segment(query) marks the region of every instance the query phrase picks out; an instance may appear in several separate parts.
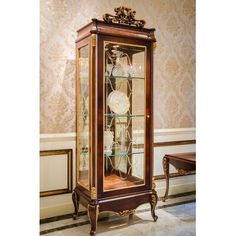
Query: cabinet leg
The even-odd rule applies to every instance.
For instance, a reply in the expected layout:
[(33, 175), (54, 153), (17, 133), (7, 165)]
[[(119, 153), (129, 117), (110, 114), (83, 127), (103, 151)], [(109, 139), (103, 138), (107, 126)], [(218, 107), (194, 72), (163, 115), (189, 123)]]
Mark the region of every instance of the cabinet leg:
[(79, 198), (80, 198), (77, 192), (76, 191), (75, 189), (72, 194), (72, 199), (74, 206), (74, 211), (73, 218), (74, 220), (77, 219), (78, 215), (79, 207)]
[(96, 234), (97, 224), (98, 217), (99, 211), (99, 205), (97, 204), (91, 205), (93, 204), (89, 204), (88, 207), (88, 215), (90, 220), (91, 226), (90, 236), (91, 235), (95, 235)]
[(166, 182), (166, 191), (162, 201), (165, 202), (165, 201), (168, 197), (169, 187), (169, 161), (168, 159), (164, 157), (163, 160), (162, 165), (163, 163), (164, 176), (165, 174)]
[(158, 217), (155, 213), (155, 211), (158, 199), (157, 193), (154, 189), (151, 196), (151, 203), (150, 201), (151, 207), (151, 212), (154, 222), (156, 222), (158, 218)]

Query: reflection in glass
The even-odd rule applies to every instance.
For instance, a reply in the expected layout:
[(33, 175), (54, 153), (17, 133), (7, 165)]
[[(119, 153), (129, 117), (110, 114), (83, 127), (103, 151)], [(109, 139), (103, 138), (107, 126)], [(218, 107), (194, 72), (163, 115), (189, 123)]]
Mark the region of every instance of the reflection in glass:
[(119, 189), (145, 184), (144, 174), (145, 162), (145, 139), (144, 141), (145, 128), (145, 47), (105, 42), (105, 53), (104, 104), (105, 104), (104, 125), (104, 191)]
[(77, 153), (78, 156), (77, 161), (77, 180), (79, 183), (87, 188), (89, 187), (89, 152), (90, 148), (89, 133), (89, 80), (89, 61), (88, 57), (89, 53), (89, 46), (87, 45), (81, 48), (80, 47), (78, 54), (79, 58), (78, 77), (78, 87), (77, 96), (79, 96), (78, 111), (79, 111), (78, 124), (78, 128), (77, 126), (79, 137), (79, 145)]

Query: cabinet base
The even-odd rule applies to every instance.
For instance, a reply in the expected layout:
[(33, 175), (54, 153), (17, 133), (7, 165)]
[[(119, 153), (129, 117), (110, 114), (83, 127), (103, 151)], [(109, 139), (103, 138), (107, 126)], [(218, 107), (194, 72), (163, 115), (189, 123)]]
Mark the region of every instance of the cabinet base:
[(151, 214), (155, 223), (159, 217), (155, 213), (155, 211), (158, 199), (157, 193), (154, 189), (149, 191), (132, 194), (123, 196), (119, 196), (101, 199), (93, 200), (78, 188), (76, 187), (73, 192), (72, 197), (73, 202), (75, 211), (74, 210), (73, 219), (77, 219), (78, 215), (79, 203), (87, 207), (89, 219), (90, 219), (91, 227), (90, 235), (95, 235), (97, 227), (97, 221), (99, 212), (113, 212), (121, 216), (129, 216), (130, 219), (135, 212), (136, 208), (145, 203), (150, 203), (151, 207)]

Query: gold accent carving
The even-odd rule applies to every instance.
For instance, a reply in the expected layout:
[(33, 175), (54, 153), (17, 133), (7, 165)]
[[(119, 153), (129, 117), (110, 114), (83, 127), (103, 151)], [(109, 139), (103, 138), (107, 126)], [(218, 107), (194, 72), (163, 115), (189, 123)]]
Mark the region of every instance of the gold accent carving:
[(157, 199), (156, 195), (152, 195), (151, 197), (151, 201), (152, 205), (156, 204), (157, 200)]
[(96, 35), (94, 34), (92, 34), (91, 38), (91, 42), (92, 46), (96, 46)]
[(91, 190), (91, 199), (96, 199), (97, 197), (97, 191), (95, 187), (92, 187)]
[(154, 189), (155, 191), (156, 186), (154, 178), (152, 180), (152, 189)]
[(167, 160), (164, 156), (163, 161), (163, 167), (165, 174), (167, 171)]
[[(158, 175), (154, 176), (155, 181), (156, 180), (159, 180), (166, 179), (165, 175)], [(170, 173), (169, 176), (169, 178), (172, 178), (182, 176), (178, 173)], [(190, 172), (186, 175), (193, 175), (197, 173), (194, 171), (188, 171)]]
[(119, 216), (127, 216), (131, 214), (134, 214), (135, 210), (136, 209), (131, 209), (127, 210), (121, 211), (117, 213)]
[(115, 15), (112, 15), (107, 13), (103, 15), (103, 20), (108, 23), (125, 24), (130, 25), (134, 25), (140, 28), (143, 28), (146, 22), (143, 20), (136, 20), (135, 17), (136, 11), (134, 11), (130, 8), (122, 6), (121, 6), (114, 9), (115, 13)]
[(190, 171), (187, 171), (183, 169), (177, 169), (178, 173), (181, 175), (186, 175), (190, 173)]

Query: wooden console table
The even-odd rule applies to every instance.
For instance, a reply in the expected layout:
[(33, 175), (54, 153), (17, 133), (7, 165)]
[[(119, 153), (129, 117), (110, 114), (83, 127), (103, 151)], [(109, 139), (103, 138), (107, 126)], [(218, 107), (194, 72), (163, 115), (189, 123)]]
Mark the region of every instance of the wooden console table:
[(170, 154), (166, 154), (163, 158), (163, 167), (164, 173), (166, 180), (166, 191), (162, 201), (164, 201), (168, 198), (169, 184), (169, 164), (171, 164), (175, 167), (179, 174), (184, 175), (196, 170), (196, 153), (194, 152), (190, 152), (192, 153), (182, 153)]

